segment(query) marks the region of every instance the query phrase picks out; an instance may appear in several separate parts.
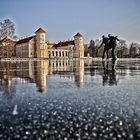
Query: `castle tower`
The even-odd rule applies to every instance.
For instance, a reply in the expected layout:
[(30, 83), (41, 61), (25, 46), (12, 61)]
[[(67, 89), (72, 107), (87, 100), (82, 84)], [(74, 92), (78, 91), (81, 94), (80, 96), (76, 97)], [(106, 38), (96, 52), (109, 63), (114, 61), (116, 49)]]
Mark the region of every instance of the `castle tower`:
[(74, 45), (75, 43), (73, 50), (73, 58), (84, 58), (84, 49), (83, 40), (83, 36), (79, 33), (77, 33), (74, 37)]
[(35, 32), (36, 36), (36, 47), (35, 51), (36, 49), (35, 56), (38, 58), (48, 58), (48, 47), (46, 43), (46, 33), (44, 29), (40, 28)]

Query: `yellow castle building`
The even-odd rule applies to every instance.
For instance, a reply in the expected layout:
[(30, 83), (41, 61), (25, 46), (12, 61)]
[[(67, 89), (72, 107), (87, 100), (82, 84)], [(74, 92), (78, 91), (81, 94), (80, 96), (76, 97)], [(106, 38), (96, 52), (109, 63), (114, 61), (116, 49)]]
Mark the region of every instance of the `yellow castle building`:
[(38, 58), (48, 58), (48, 46), (46, 42), (46, 34), (45, 30), (44, 30), (41, 28), (40, 28), (34, 33), (36, 34), (35, 37), (35, 43), (36, 41), (35, 48), (35, 56)]
[[(9, 58), (13, 57), (20, 58), (44, 58), (42, 59), (51, 58), (84, 58), (84, 53), (83, 36), (79, 33), (78, 32), (75, 36), (74, 34), (74, 40), (69, 41), (65, 41), (57, 43), (51, 44), (46, 42), (46, 32), (43, 28), (39, 28), (39, 29), (35, 31), (35, 35), (15, 41), (12, 40), (7, 37), (0, 41), (0, 52), (4, 52), (5, 53), (0, 53), (0, 58)], [(11, 52), (13, 53), (8, 53)]]

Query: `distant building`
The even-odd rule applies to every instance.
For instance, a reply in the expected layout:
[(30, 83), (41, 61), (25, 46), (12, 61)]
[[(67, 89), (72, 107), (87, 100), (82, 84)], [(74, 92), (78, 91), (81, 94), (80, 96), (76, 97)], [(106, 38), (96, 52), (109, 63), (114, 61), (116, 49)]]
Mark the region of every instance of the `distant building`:
[(45, 30), (44, 30), (41, 28), (39, 28), (35, 33), (35, 34), (36, 35), (32, 36), (19, 40), (18, 42), (17, 40), (16, 47), (16, 57), (25, 58), (48, 58), (48, 47), (46, 43), (46, 34)]
[(74, 40), (70, 40), (72, 41), (66, 41), (60, 42), (56, 44), (54, 44), (50, 47), (49, 52), (49, 58), (73, 58), (73, 54)]
[(0, 41), (0, 58), (9, 58), (15, 56), (15, 48), (16, 42), (11, 39), (7, 37), (6, 37)]
[(44, 30), (41, 28), (40, 28), (34, 33), (36, 34), (35, 37), (35, 44), (36, 42), (35, 47), (35, 54), (34, 52), (35, 56), (35, 57), (40, 58), (48, 58), (48, 45), (46, 43), (46, 34), (45, 30)]
[(74, 40), (60, 42), (56, 44), (55, 44), (51, 47), (52, 48), (48, 50), (49, 52), (49, 58), (84, 58), (84, 50), (83, 37), (80, 33), (76, 33), (78, 34), (74, 35)]
[(46, 42), (46, 32), (43, 28), (39, 28), (35, 33), (35, 35), (16, 41), (16, 42), (8, 38), (6, 38), (0, 41), (0, 47), (1, 51), (0, 57), (3, 58), (10, 58), (13, 56), (20, 58), (84, 58), (84, 53), (83, 36), (79, 33), (78, 33), (74, 36), (74, 40), (61, 42), (57, 43), (58, 44)]
[(84, 58), (84, 49), (83, 40), (83, 36), (79, 33), (77, 33), (74, 37), (74, 41), (73, 54), (73, 58)]
[(30, 36), (32, 37), (25, 38), (18, 41), (17, 42), (15, 47), (16, 53), (16, 57), (21, 58), (31, 58), (35, 57), (35, 46), (34, 48), (35, 44), (35, 36)]

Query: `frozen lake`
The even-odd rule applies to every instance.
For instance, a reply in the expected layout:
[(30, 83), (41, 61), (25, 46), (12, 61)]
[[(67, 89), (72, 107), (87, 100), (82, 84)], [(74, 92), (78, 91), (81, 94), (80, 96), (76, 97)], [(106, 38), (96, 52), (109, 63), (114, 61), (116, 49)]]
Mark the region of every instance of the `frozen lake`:
[(119, 60), (115, 62), (110, 61), (108, 62), (95, 61), (85, 62), (82, 60), (73, 61), (63, 60), (47, 60), (45, 61), (5, 62), (0, 62), (0, 140), (11, 139), (36, 139), (40, 140), (45, 139), (49, 139), (53, 140), (57, 139), (66, 140), (86, 139), (92, 140), (96, 139), (103, 140), (140, 140), (140, 60), (123, 61)]

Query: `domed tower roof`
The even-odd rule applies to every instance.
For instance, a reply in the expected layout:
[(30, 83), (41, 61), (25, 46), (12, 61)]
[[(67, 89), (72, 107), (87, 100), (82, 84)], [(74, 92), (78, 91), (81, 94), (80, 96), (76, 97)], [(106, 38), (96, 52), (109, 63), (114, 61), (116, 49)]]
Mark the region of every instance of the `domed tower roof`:
[(79, 33), (78, 32), (75, 36), (74, 34), (74, 37), (81, 37), (83, 36)]
[(40, 27), (39, 29), (34, 32), (36, 33), (46, 33), (46, 31), (42, 28)]

